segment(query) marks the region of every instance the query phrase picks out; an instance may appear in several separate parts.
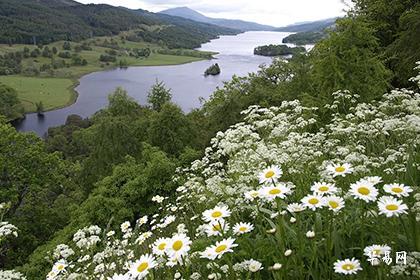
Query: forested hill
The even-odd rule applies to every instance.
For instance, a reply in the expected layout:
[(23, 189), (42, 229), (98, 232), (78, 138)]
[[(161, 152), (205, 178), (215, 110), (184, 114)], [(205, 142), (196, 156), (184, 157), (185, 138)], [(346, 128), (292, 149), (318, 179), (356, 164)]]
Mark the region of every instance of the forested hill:
[(196, 22), (183, 22), (181, 25), (174, 20), (141, 10), (134, 11), (123, 8), (119, 8), (107, 5), (96, 5), (92, 4), (86, 5), (70, 0), (23, 0), (19, 1), (11, 0), (1, 0), (0, 5), (0, 43), (33, 43), (35, 38), (37, 43), (47, 43), (60, 40), (71, 40), (75, 41), (88, 38), (94, 36), (115, 35), (122, 31), (140, 28), (146, 29), (151, 26), (164, 26), (173, 25), (171, 32), (173, 34), (190, 32), (190, 35), (193, 39), (196, 35), (199, 41), (204, 42), (222, 34), (231, 34), (239, 32), (234, 30), (210, 25), (201, 25), (193, 26)]
[(330, 19), (326, 19), (317, 21), (301, 23), (291, 25), (283, 27), (276, 29), (276, 31), (285, 32), (319, 32), (324, 30), (327, 28), (334, 26), (337, 19), (338, 18), (328, 18)]

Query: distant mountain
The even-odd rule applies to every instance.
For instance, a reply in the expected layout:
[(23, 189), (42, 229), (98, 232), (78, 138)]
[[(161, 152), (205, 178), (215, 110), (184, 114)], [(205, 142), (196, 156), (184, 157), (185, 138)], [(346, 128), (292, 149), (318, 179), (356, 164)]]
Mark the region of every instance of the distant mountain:
[(139, 37), (145, 41), (162, 42), (173, 48), (193, 48), (220, 35), (229, 34), (236, 34), (240, 31), (214, 25), (206, 24), (166, 15), (152, 13), (142, 10), (135, 10), (107, 5), (83, 4), (70, 0), (0, 0), (0, 43), (25, 43), (30, 44), (34, 42), (41, 43), (48, 43), (61, 40), (67, 40), (76, 41), (89, 38), (93, 36), (101, 36), (118, 35), (121, 31), (136, 30), (143, 30)]
[(331, 18), (327, 19), (316, 21), (311, 22), (299, 23), (279, 28), (276, 28), (275, 31), (284, 32), (321, 32), (327, 28), (332, 27), (335, 25), (335, 20), (336, 22), (337, 18)]
[(198, 12), (187, 7), (179, 7), (162, 11), (159, 13), (163, 14), (180, 17), (200, 22), (217, 25), (218, 26), (235, 29), (243, 31), (271, 31), (275, 29), (275, 27), (260, 24), (241, 20), (236, 20), (215, 18), (211, 18), (204, 15)]

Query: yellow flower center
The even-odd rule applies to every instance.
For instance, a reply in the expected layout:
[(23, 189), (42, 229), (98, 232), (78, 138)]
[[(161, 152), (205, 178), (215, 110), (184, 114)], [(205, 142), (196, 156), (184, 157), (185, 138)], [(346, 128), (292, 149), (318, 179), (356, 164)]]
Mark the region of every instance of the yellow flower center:
[(339, 205), (340, 204), (335, 201), (329, 201), (329, 206), (334, 209), (338, 207)]
[(360, 187), (359, 189), (358, 187), (358, 192), (363, 195), (368, 195), (370, 194), (370, 190), (366, 187)]
[(392, 191), (395, 193), (402, 193), (403, 191), (404, 190), (398, 187), (394, 187), (393, 189), (392, 187)]
[(252, 192), (251, 195), (251, 196), (255, 198), (256, 197), (257, 197), (259, 193), (255, 191), (256, 192)]
[(345, 171), (346, 170), (345, 167), (341, 166), (337, 167), (335, 169), (336, 172), (341, 173)]
[(146, 270), (149, 266), (147, 262), (142, 262), (144, 263), (140, 263), (137, 267), (137, 272), (141, 273), (142, 272)]
[(398, 210), (398, 205), (392, 204), (390, 204), (386, 206), (386, 209), (390, 211), (394, 211)]
[(329, 189), (329, 187), (325, 186), (321, 186), (320, 188), (319, 186), (319, 191), (324, 192), (328, 191)]
[(269, 179), (273, 177), (275, 174), (275, 172), (271, 170), (265, 173), (265, 178)]
[(57, 269), (60, 271), (64, 269), (64, 265), (61, 264), (57, 266)]
[(374, 248), (373, 253), (375, 256), (379, 256), (380, 255), (382, 251), (379, 249), (375, 249)]
[(214, 211), (211, 216), (214, 218), (218, 218), (222, 216), (222, 212), (218, 211)]
[(241, 232), (245, 232), (247, 229), (247, 227), (243, 226), (239, 228), (240, 233)]
[(214, 225), (213, 226), (213, 230), (216, 231), (220, 231), (221, 230), (221, 226), (218, 224)]
[(276, 188), (277, 189), (273, 189), (269, 191), (269, 194), (272, 195), (276, 195), (281, 193), (281, 190)]
[(215, 249), (216, 253), (220, 253), (226, 250), (227, 249), (227, 245), (220, 245)]
[(355, 267), (353, 264), (344, 264), (343, 266), (342, 264), (342, 269), (346, 270), (347, 271), (353, 270)]
[(162, 251), (163, 250), (166, 248), (166, 243), (162, 243), (158, 245), (158, 249)]
[(311, 200), (310, 198), (308, 202), (313, 205), (315, 205), (319, 203), (319, 200), (316, 198), (311, 198)]
[(183, 247), (183, 242), (180, 240), (178, 240), (174, 242), (172, 246), (173, 250), (178, 251)]

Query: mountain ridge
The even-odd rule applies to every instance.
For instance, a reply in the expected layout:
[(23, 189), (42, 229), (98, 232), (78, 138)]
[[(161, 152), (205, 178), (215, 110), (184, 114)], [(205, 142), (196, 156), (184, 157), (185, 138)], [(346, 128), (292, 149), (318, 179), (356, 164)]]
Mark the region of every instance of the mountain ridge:
[(236, 29), (243, 31), (274, 31), (275, 27), (247, 21), (242, 20), (232, 19), (214, 18), (208, 17), (194, 10), (187, 7), (176, 7), (178, 8), (173, 8), (161, 11), (160, 14), (164, 14), (174, 16), (185, 18), (196, 21), (206, 23), (213, 24), (218, 26)]

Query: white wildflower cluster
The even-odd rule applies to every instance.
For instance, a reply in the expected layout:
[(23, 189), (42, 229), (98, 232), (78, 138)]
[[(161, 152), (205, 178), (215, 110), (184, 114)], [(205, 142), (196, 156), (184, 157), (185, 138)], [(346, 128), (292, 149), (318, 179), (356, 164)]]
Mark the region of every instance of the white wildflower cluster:
[(4, 270), (6, 271), (0, 270), (0, 279), (5, 280), (26, 280), (26, 279), (22, 273), (12, 270)]
[(391, 270), (391, 274), (393, 275), (403, 277), (401, 276), (411, 277), (408, 279), (419, 279), (420, 277), (420, 252), (409, 252), (407, 255), (407, 259), (405, 264), (401, 263), (397, 265), (392, 266)]
[(0, 222), (0, 241), (8, 236), (13, 235), (11, 236), (18, 237), (18, 231), (17, 227), (7, 222)]
[(71, 249), (68, 245), (64, 244), (58, 244), (53, 253), (53, 257), (58, 260), (61, 259), (66, 259), (75, 254), (74, 250)]
[(75, 242), (77, 247), (81, 249), (88, 249), (92, 246), (96, 245), (97, 243), (101, 241), (100, 237), (98, 236), (101, 232), (101, 228), (97, 226), (89, 226), (77, 231), (74, 235), (73, 237), (73, 241)]

